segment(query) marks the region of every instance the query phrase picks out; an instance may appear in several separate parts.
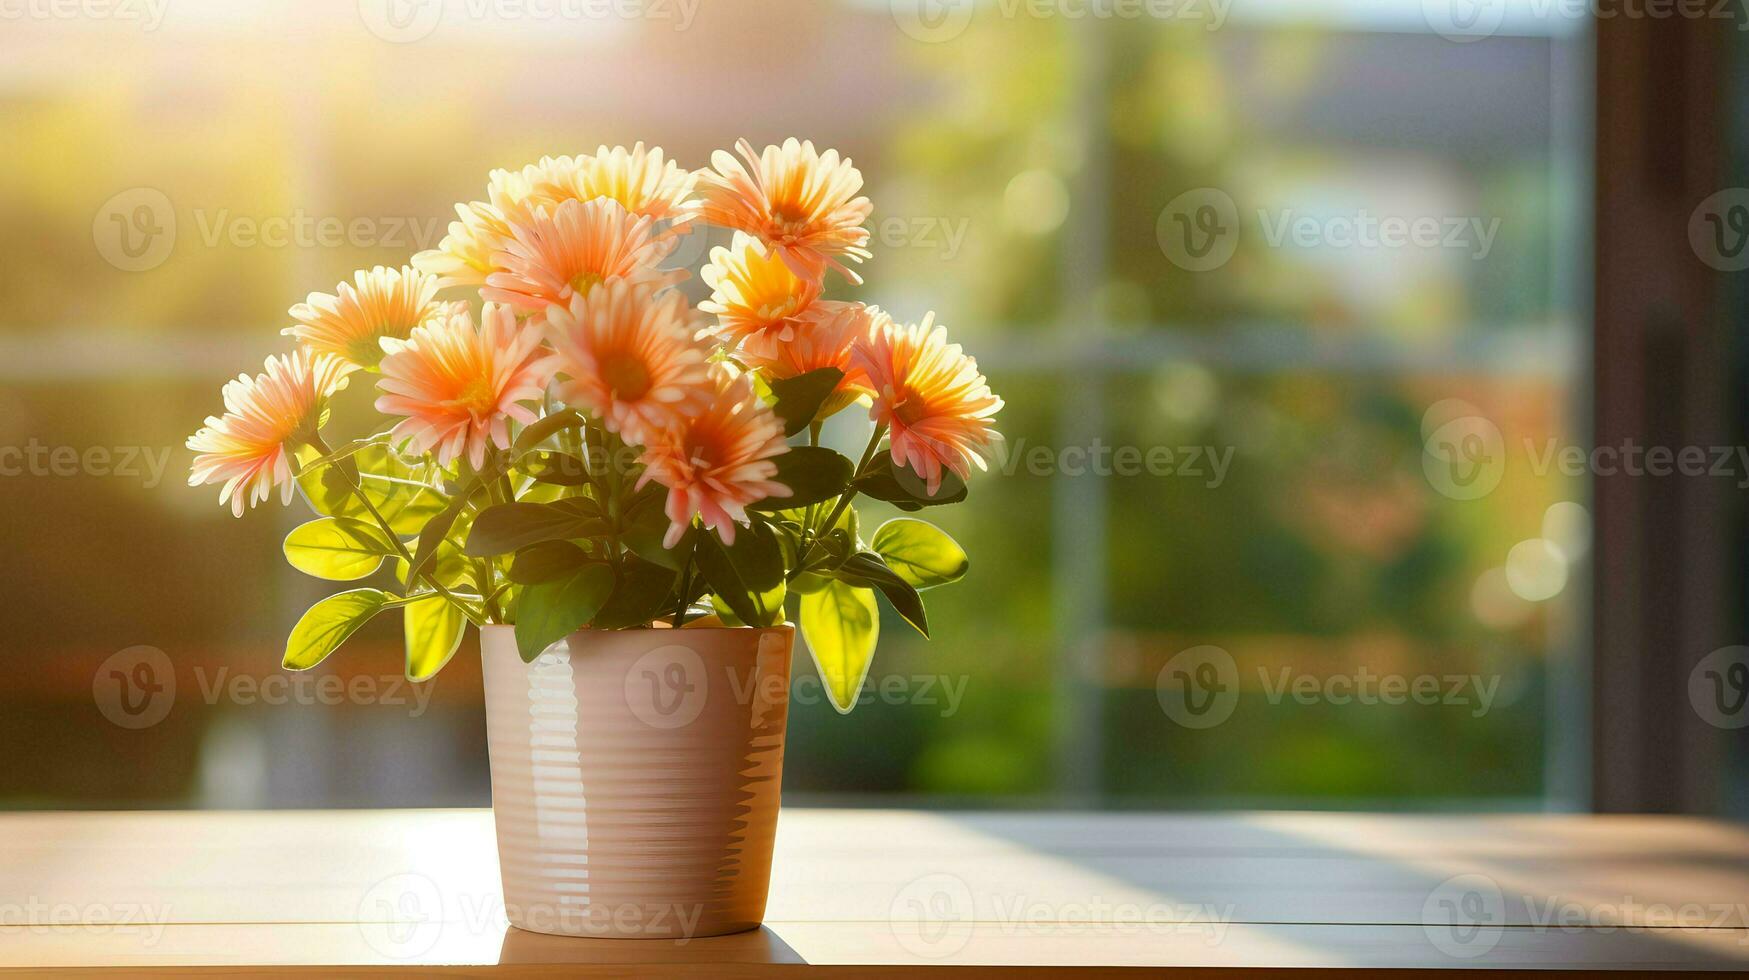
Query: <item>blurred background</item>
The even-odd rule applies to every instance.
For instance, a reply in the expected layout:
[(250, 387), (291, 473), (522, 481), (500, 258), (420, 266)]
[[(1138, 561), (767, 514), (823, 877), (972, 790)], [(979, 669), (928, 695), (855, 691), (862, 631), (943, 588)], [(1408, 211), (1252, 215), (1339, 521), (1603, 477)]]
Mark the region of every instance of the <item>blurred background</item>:
[[(0, 2), (0, 222), (0, 563), (0, 806), (15, 808), (485, 805), (489, 798), (475, 639), (427, 686), (402, 683), (398, 623), (385, 616), (311, 674), (288, 678), (277, 666), (288, 627), (323, 588), (284, 565), (278, 540), (308, 514), (302, 503), (231, 518), (210, 488), (188, 489), (185, 437), (219, 406), (220, 383), (285, 346), (286, 307), (373, 264), (397, 265), (441, 239), (452, 202), (482, 198), (487, 170), (643, 139), (693, 168), (735, 141), (805, 137), (853, 157), (875, 205), (867, 286), (850, 292), (912, 321), (933, 309), (1003, 395), (1007, 452), (972, 487), (972, 506), (935, 514), (974, 557), (968, 580), (930, 595), (933, 642), (889, 619), (860, 708), (838, 717), (799, 652), (785, 781), (786, 802), (825, 805), (1583, 809), (1597, 803), (1594, 448), (1595, 31), (1582, 4), (1451, 5), (1442, 0), (1181, 0), (1170, 2), (642, 0), (630, 2), (130, 0), (112, 5)], [(1729, 627), (1661, 653), (1681, 723), (1717, 740), (1739, 727), (1689, 705), (1690, 666), (1740, 638)], [(355, 385), (336, 424), (363, 425), (368, 397)], [(1714, 775), (1742, 765), (1739, 738), (1704, 763)], [(696, 267), (710, 242), (701, 234), (676, 261)], [(1741, 590), (1709, 569), (1721, 608)], [(1737, 228), (1730, 198), (1717, 207), (1721, 233)], [(1697, 807), (1742, 806), (1715, 792)]]

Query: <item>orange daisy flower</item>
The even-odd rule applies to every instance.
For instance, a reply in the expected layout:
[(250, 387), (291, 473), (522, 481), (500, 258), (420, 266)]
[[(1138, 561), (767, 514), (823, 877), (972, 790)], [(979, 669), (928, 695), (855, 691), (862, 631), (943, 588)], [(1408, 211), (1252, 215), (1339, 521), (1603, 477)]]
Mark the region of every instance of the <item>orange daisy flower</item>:
[(574, 293), (567, 304), (548, 307), (544, 329), (558, 354), (554, 366), (568, 377), (561, 383), (561, 395), (570, 405), (591, 410), (612, 431), (620, 432), (631, 442), (640, 442), (647, 430), (665, 425), (703, 398), (701, 387), (707, 379), (706, 350), (696, 339), (700, 326), (681, 293), (625, 280), (613, 280), (585, 293)]
[(353, 366), (333, 355), (300, 349), (290, 354), (273, 355), (265, 361), (265, 373), (251, 377), (245, 373), (224, 385), (222, 395), (226, 411), (222, 417), (207, 417), (206, 424), (185, 442), (197, 454), (190, 469), (189, 486), (223, 482), (219, 503), (229, 502), (234, 515), (241, 517), (246, 507), (268, 500), (275, 485), (281, 489), (282, 503), (289, 503), (293, 494), (292, 452), (316, 433), (328, 397), (344, 386)]
[(292, 307), (288, 313), (298, 324), (282, 330), (315, 352), (332, 354), (362, 368), (374, 371), (384, 354), (380, 343), (384, 338), (404, 339), (417, 327), (442, 314), (445, 306), (434, 297), (439, 287), (437, 278), (406, 266), (398, 270), (379, 267), (355, 273), (353, 284), (339, 283), (336, 294), (310, 293), (305, 302)]
[(696, 212), (697, 204), (692, 197), (697, 176), (665, 158), (659, 146), (647, 150), (641, 141), (630, 148), (600, 146), (594, 155), (542, 160), (539, 176), (531, 181), (535, 195), (557, 203), (570, 199), (586, 201), (602, 198), (614, 200), (632, 214), (682, 224)]
[(745, 165), (723, 150), (712, 154), (713, 171), (700, 171), (701, 218), (711, 224), (745, 231), (761, 239), (801, 279), (819, 279), (828, 265), (856, 284), (862, 278), (842, 264), (840, 257), (859, 262), (873, 254), (865, 247), (870, 234), (862, 226), (873, 209), (867, 197), (856, 196), (862, 185), (861, 173), (833, 149), (819, 155), (811, 143), (790, 139), (780, 146), (767, 146), (757, 158), (746, 139), (736, 143)]
[(672, 248), (672, 241), (655, 237), (651, 218), (634, 216), (617, 202), (604, 198), (588, 201), (565, 201), (552, 210), (540, 209), (526, 222), (511, 223), (512, 238), (492, 258), (499, 270), (488, 275), (482, 297), (490, 301), (509, 303), (525, 311), (536, 312), (550, 305), (566, 305), (574, 295), (589, 293), (595, 286), (613, 279), (667, 286), (685, 276), (684, 270), (663, 271), (656, 267)]
[(778, 340), (788, 340), (794, 337), (794, 323), (818, 303), (823, 284), (816, 278), (798, 277), (778, 255), (768, 251), (758, 239), (737, 230), (730, 248), (713, 247), (709, 262), (701, 271), (702, 280), (713, 290), (710, 298), (698, 306), (701, 311), (717, 314), (717, 332), (725, 345), (732, 347), (754, 336), (769, 332)]
[(538, 331), (521, 329), (509, 307), (486, 303), (479, 329), (464, 305), (441, 321), (415, 329), (407, 341), (385, 341), (390, 352), (382, 360), (376, 409), (384, 414), (406, 416), (391, 429), (392, 440), (408, 442), (416, 453), (435, 450), (440, 466), (464, 456), (476, 471), (483, 466), (487, 449), (493, 444), (502, 449), (510, 448), (509, 419), (528, 424), (537, 420), (534, 412), (520, 403), (542, 397), (546, 380)]
[(858, 303), (820, 303), (796, 322), (790, 340), (781, 340), (769, 332), (748, 336), (736, 353), (738, 360), (772, 380), (783, 380), (824, 368), (836, 368), (844, 373), (844, 377), (821, 407), (817, 419), (825, 419), (851, 404), (859, 397), (872, 394), (867, 373), (851, 356), (854, 348), (868, 340), (875, 332), (891, 322), (890, 317), (878, 308)]
[(483, 285), (490, 272), (496, 271), (492, 256), (511, 238), (510, 222), (512, 216), (527, 216), (531, 191), (528, 180), (523, 173), (495, 169), (490, 175), (487, 190), (488, 201), (454, 205), (459, 220), (449, 224), (446, 235), (437, 248), (420, 251), (413, 256), (412, 265), (419, 270), (437, 276), (440, 288)]
[(648, 434), (640, 461), (646, 467), (637, 488), (654, 481), (669, 489), (664, 510), (671, 523), (664, 537), (665, 548), (677, 545), (696, 516), (707, 527), (716, 529), (725, 543), (734, 542), (737, 523), (748, 523), (745, 506), (766, 498), (791, 496), (791, 489), (771, 479), (778, 471), (773, 457), (788, 451), (780, 421), (755, 395), (749, 377), (717, 364), (711, 370), (708, 402), (697, 412)]
[(917, 325), (901, 326), (886, 321), (852, 351), (852, 361), (864, 371), (875, 396), (870, 418), (889, 427), (891, 456), (895, 465), (906, 465), (925, 478), (930, 495), (939, 489), (943, 466), (965, 479), (969, 474), (968, 461), (982, 469), (999, 436), (990, 420), (1004, 403), (992, 393), (972, 357), (965, 355), (959, 345), (946, 343), (946, 329), (933, 325), (933, 312)]

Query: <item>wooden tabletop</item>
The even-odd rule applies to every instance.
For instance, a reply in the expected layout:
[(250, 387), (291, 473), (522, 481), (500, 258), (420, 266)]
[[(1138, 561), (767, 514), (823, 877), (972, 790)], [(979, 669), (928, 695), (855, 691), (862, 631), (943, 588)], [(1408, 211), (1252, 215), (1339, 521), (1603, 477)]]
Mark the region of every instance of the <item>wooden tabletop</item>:
[(24, 813), (0, 815), (0, 968), (106, 967), (186, 973), (196, 968), (257, 972), (320, 966), (434, 972), (572, 973), (739, 976), (794, 975), (811, 965), (838, 975), (888, 976), (907, 968), (967, 966), (1058, 975), (1064, 966), (1180, 967), (1193, 976), (1233, 967), (1344, 967), (1408, 973), (1432, 968), (1749, 970), (1749, 828), (1688, 818), (1541, 815), (1429, 816), (1275, 813), (1198, 815), (941, 813), (788, 809), (781, 818), (767, 926), (751, 934), (680, 942), (560, 939), (510, 929), (503, 920), (490, 811)]

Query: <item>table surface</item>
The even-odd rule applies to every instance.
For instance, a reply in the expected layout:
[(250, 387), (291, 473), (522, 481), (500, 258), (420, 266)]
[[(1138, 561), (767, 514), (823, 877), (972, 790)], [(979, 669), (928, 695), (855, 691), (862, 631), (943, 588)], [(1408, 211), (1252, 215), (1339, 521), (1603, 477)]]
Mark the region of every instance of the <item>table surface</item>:
[(255, 972), (327, 966), (418, 971), (746, 976), (793, 975), (810, 966), (848, 977), (957, 965), (960, 977), (1015, 969), (1056, 976), (1064, 966), (1181, 968), (1189, 975), (1224, 975), (1228, 967), (1346, 967), (1405, 973), (1434, 969), (1749, 970), (1749, 828), (1687, 817), (1506, 815), (951, 813), (785, 809), (781, 818), (766, 927), (742, 935), (685, 941), (564, 939), (513, 930), (505, 924), (489, 810), (0, 814), (0, 968), (111, 967), (182, 974), (194, 968)]

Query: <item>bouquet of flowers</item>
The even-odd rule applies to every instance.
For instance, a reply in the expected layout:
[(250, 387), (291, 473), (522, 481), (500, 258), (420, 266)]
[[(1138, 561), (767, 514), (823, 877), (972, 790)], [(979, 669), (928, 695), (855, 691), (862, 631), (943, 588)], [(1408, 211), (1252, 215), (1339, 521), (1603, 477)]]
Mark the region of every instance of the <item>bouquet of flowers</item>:
[[(454, 655), (467, 624), (511, 624), (524, 661), (577, 629), (778, 625), (790, 600), (835, 707), (848, 712), (866, 675), (878, 634), (877, 593), (910, 625), (928, 635), (922, 591), (963, 578), (967, 555), (944, 531), (911, 516), (886, 521), (864, 542), (854, 500), (881, 499), (908, 513), (965, 499), (970, 465), (982, 466), (999, 438), (991, 422), (1001, 405), (970, 357), (929, 316), (905, 325), (873, 305), (823, 298), (828, 272), (860, 285), (852, 266), (870, 258), (862, 178), (849, 159), (792, 139), (756, 153), (745, 141), (694, 173), (640, 144), (491, 172), (485, 200), (460, 205), (442, 243), (399, 269), (375, 268), (291, 308), (293, 350), (224, 385), (224, 410), (191, 437), (191, 485), (217, 483), (234, 513), (298, 488), (319, 517), (292, 530), (283, 545), (290, 564), (324, 580), (359, 581), (391, 562), (393, 584), (342, 591), (311, 606), (290, 632), (283, 664), (292, 670), (314, 667), (378, 613), (402, 610), (408, 677), (429, 679)], [(375, 375), (375, 409), (388, 420), (369, 436), (332, 445), (324, 436), (331, 395), (363, 375)], [(693, 307), (665, 262), (700, 224), (732, 230), (732, 243), (712, 249), (701, 275), (710, 297)], [(820, 444), (823, 420), (854, 405), (867, 405), (871, 434), (856, 461)]]

